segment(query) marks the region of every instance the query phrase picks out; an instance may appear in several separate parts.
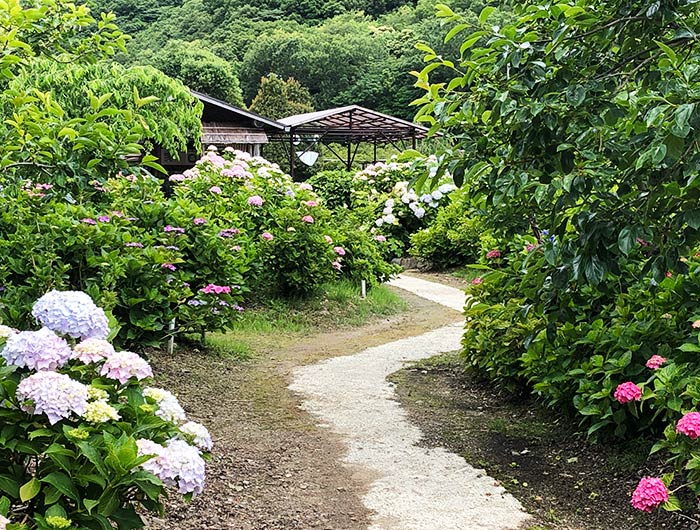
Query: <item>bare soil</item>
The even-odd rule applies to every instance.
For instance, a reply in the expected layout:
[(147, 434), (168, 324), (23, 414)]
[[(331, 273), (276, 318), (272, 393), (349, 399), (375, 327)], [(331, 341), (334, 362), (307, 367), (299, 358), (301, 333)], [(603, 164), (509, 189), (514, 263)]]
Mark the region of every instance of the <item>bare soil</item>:
[(577, 434), (569, 419), (558, 418), (552, 411), (544, 410), (526, 396), (509, 396), (495, 390), (488, 384), (463, 371), (455, 355), (427, 361), (393, 374), (390, 378), (396, 385), (397, 396), (412, 422), (418, 425), (424, 434), (423, 444), (427, 447), (443, 447), (462, 456), (471, 464), (483, 468), (515, 496), (537, 520), (528, 529), (539, 530), (697, 530), (700, 526), (686, 517), (661, 511), (647, 515), (634, 510), (628, 502), (641, 475), (661, 476), (661, 461), (646, 461), (652, 441), (640, 441), (634, 446), (590, 444)]
[(190, 349), (180, 349), (173, 356), (157, 351), (149, 354), (159, 384), (175, 392), (191, 419), (207, 424), (216, 443), (209, 465), (205, 493), (188, 504), (175, 497), (167, 501), (166, 518), (151, 518), (148, 526), (153, 530), (286, 530), (290, 529), (365, 530), (369, 525), (369, 513), (359, 500), (373, 478), (361, 469), (351, 469), (340, 464), (344, 450), (339, 440), (326, 430), (315, 426), (315, 419), (299, 408), (299, 399), (287, 389), (290, 373), (294, 367), (330, 357), (355, 353), (376, 345), (425, 332), (460, 319), (458, 313), (411, 295), (401, 293), (410, 304), (407, 313), (374, 322), (366, 326), (302, 337), (277, 334), (261, 335), (253, 345), (257, 356), (247, 361), (223, 358)]

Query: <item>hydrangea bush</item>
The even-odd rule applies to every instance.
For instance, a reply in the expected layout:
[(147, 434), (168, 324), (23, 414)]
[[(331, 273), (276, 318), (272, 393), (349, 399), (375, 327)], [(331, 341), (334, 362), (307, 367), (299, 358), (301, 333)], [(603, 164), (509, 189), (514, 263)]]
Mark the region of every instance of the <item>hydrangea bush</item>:
[(145, 511), (163, 513), (162, 498), (169, 489), (191, 498), (204, 490), (205, 460), (212, 447), (211, 437), (204, 426), (187, 419), (175, 396), (164, 390), (145, 386), (154, 374), (147, 362), (134, 353), (115, 350), (108, 340), (107, 316), (85, 293), (51, 291), (34, 303), (33, 313), (42, 327), (36, 331), (19, 331), (0, 325), (0, 527), (15, 530), (71, 530), (136, 529), (145, 526), (139, 514)]
[(253, 157), (247, 153), (228, 148), (220, 152), (212, 147), (197, 163), (196, 167), (180, 175), (169, 176), (175, 200), (196, 204), (222, 223), (230, 221), (231, 229), (246, 232), (250, 242), (248, 251), (256, 255), (247, 276), (250, 289), (259, 296), (266, 293), (287, 296), (303, 295), (313, 291), (325, 282), (342, 275), (355, 279), (366, 279), (370, 284), (387, 279), (396, 270), (382, 259), (381, 242), (375, 240), (368, 227), (363, 228), (346, 216), (334, 216), (315, 192), (311, 184), (295, 182), (277, 166), (260, 157)]

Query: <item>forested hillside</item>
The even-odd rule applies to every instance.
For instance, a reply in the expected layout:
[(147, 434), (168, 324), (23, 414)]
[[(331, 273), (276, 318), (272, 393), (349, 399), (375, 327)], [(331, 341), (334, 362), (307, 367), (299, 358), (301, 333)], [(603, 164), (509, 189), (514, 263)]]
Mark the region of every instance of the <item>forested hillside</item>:
[[(250, 105), (258, 91), (262, 77), (274, 73), (284, 79), (294, 78), (311, 93), (314, 108), (321, 109), (355, 103), (406, 118), (414, 114), (408, 103), (420, 94), (413, 87), (414, 78), (408, 72), (423, 68), (422, 53), (414, 47), (421, 40), (439, 51), (448, 51), (443, 43), (444, 32), (434, 14), (435, 0), (380, 0), (269, 0), (252, 3), (245, 0), (158, 0), (151, 2), (136, 0), (95, 0), (95, 9), (115, 12), (121, 27), (134, 37), (129, 45), (131, 53), (121, 60), (131, 64), (151, 64), (194, 88), (239, 105)], [(450, 3), (452, 7), (475, 15), (486, 5), (481, 0), (457, 0)]]

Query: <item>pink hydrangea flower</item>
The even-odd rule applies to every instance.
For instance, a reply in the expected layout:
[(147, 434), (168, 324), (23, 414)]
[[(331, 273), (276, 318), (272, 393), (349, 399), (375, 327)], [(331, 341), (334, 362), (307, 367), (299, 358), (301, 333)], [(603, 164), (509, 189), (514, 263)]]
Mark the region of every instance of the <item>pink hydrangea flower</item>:
[(213, 284), (210, 284), (205, 287), (199, 290), (205, 294), (227, 294), (231, 292), (231, 287), (227, 286), (221, 286)]
[(172, 182), (182, 182), (187, 178), (182, 174), (174, 174), (169, 177), (169, 181)]
[(678, 422), (676, 428), (676, 432), (683, 434), (694, 440), (700, 437), (700, 412), (689, 412), (682, 417)]
[(178, 268), (174, 265), (170, 263), (164, 263), (160, 266), (164, 269), (166, 269), (172, 271), (176, 271), (177, 269)]
[(669, 499), (669, 493), (667, 487), (660, 478), (650, 477), (643, 477), (640, 481), (632, 496), (631, 503), (634, 508), (649, 513)]
[(642, 394), (642, 389), (633, 382), (624, 382), (619, 385), (616, 389), (613, 396), (617, 401), (623, 404), (633, 401), (637, 401), (641, 400)]
[(493, 249), (486, 254), (486, 258), (489, 259), (497, 259), (501, 257), (501, 251), (497, 249)]
[(653, 355), (646, 363), (646, 367), (655, 370), (659, 369), (667, 360), (667, 359), (661, 356), (657, 355)]
[(345, 249), (343, 247), (337, 246), (333, 248), (334, 252), (340, 256), (344, 256), (346, 253)]
[(247, 199), (247, 203), (252, 206), (262, 206), (263, 202), (265, 201), (261, 197), (257, 195), (253, 195)]
[(483, 284), (483, 278), (479, 277), (475, 277), (471, 282), (472, 285), (478, 285)]
[(531, 252), (537, 248), (538, 247), (534, 244), (527, 244), (525, 248), (526, 252)]
[(314, 219), (312, 216), (308, 215), (301, 217), (301, 221), (307, 223), (314, 223)]
[(300, 183), (299, 186), (300, 189), (309, 191), (313, 189), (313, 186), (307, 183), (303, 182), (304, 183)]
[(218, 234), (219, 237), (226, 238), (230, 238), (240, 233), (240, 230), (235, 228), (228, 228), (230, 229), (225, 229), (221, 230)]
[(82, 223), (92, 225), (96, 225), (97, 223), (94, 219), (90, 218), (84, 218), (80, 220)]
[(696, 329), (700, 328), (700, 320), (696, 320), (691, 324), (692, 328)]
[(221, 188), (217, 186), (213, 186), (209, 188), (209, 190), (210, 192), (216, 194), (221, 194), (222, 192)]
[(331, 244), (333, 243), (333, 239), (328, 235), (324, 235), (324, 237), (325, 241), (329, 244)]
[(204, 218), (196, 218), (192, 220), (195, 225), (202, 225), (207, 223), (207, 220)]
[(103, 365), (100, 373), (104, 376), (118, 381), (124, 385), (130, 378), (135, 377), (138, 381), (154, 375), (149, 364), (136, 353), (126, 351), (122, 351), (109, 355), (106, 359)]
[(386, 237), (382, 235), (377, 235), (373, 238), (378, 242), (386, 242)]
[(308, 201), (303, 201), (302, 204), (308, 207), (314, 207), (318, 206), (318, 203), (316, 201), (310, 200)]
[(274, 239), (274, 237), (271, 233), (267, 232), (263, 232), (261, 235), (262, 238), (267, 241), (270, 241)]
[(99, 362), (116, 353), (113, 347), (108, 341), (94, 338), (89, 338), (80, 342), (73, 348), (72, 359), (77, 359), (84, 364), (89, 364)]
[(336, 270), (341, 270), (342, 268), (342, 264), (338, 261), (333, 261), (332, 263), (332, 267)]
[(107, 215), (103, 215), (98, 217), (98, 221), (101, 222), (105, 223), (110, 222), (111, 218), (111, 217)]

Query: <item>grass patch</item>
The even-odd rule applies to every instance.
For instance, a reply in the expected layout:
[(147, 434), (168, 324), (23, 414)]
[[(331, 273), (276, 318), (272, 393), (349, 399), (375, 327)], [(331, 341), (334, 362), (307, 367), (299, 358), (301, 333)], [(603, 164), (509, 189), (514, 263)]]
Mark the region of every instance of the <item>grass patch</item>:
[(271, 299), (262, 306), (251, 308), (244, 312), (236, 323), (233, 330), (224, 334), (207, 334), (206, 345), (220, 355), (244, 360), (252, 357), (266, 337), (272, 336), (281, 343), (287, 337), (297, 337), (327, 330), (361, 326), (376, 318), (387, 317), (405, 311), (408, 306), (405, 300), (385, 286), (381, 285), (368, 290), (366, 299), (360, 297), (360, 287), (348, 281), (325, 284), (317, 295), (306, 299)]
[(477, 269), (466, 267), (462, 267), (451, 272), (452, 275), (460, 279), (465, 281), (470, 282), (474, 279), (483, 275), (485, 271)]

